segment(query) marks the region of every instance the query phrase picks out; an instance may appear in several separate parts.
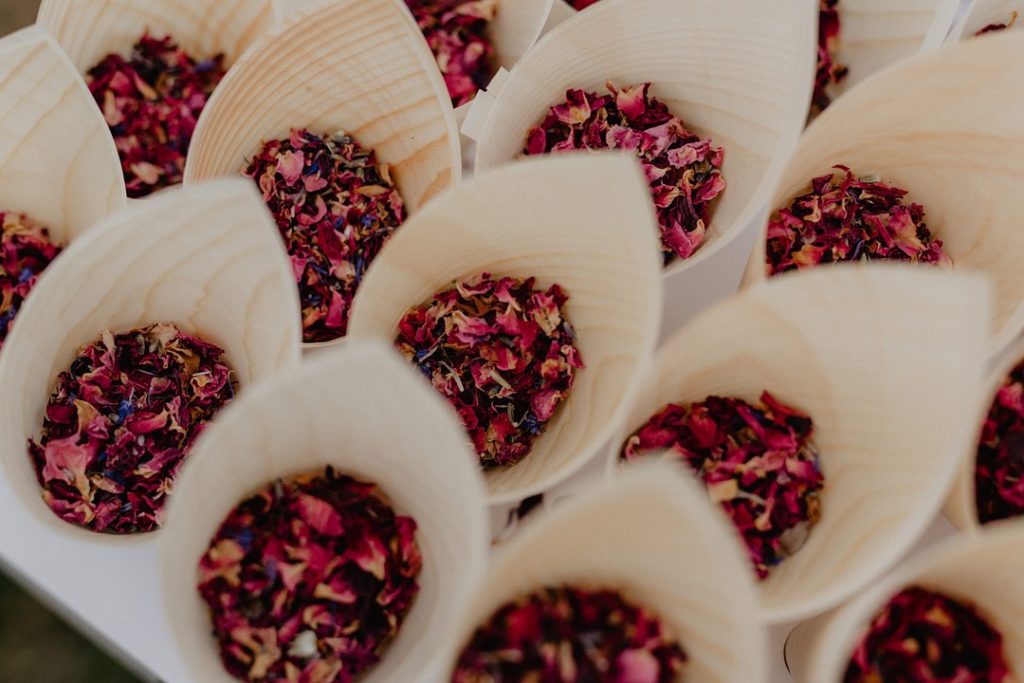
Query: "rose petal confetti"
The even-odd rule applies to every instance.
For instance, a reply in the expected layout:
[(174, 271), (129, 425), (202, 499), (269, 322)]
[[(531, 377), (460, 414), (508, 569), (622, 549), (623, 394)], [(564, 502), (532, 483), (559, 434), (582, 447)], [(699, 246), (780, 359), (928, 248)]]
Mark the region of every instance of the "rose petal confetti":
[(997, 392), (984, 423), (978, 445), (975, 473), (975, 498), (979, 520), (983, 523), (1024, 515), (1024, 360), (1012, 369)]
[(875, 618), (853, 654), (844, 678), (844, 683), (881, 683), (890, 681), (904, 683), (1014, 683), (1004, 656), (1002, 635), (971, 605), (920, 587), (912, 587), (896, 595)]
[(264, 683), (349, 683), (379, 660), (385, 648), (396, 635), (419, 590), (417, 579), (423, 563), (415, 536), (417, 527), (413, 518), (397, 515), (377, 486), (327, 469), (321, 473), (309, 474), (287, 481), (279, 480), (239, 504), (226, 517), (201, 560), (199, 592), (209, 607), (223, 663), (228, 672), (240, 680)]
[(254, 179), (279, 228), (292, 264), (302, 306), (304, 341), (309, 343), (332, 341), (346, 335), (353, 297), (368, 267), (394, 232), (407, 218), (404, 202), (390, 175), (390, 165), (378, 161), (374, 152), (363, 148), (353, 137), (342, 133), (322, 137), (305, 130), (295, 129), (289, 138), (267, 142), (244, 171), (244, 175)]
[(4, 343), (16, 316), (39, 276), (61, 251), (61, 247), (51, 242), (48, 229), (23, 214), (0, 212), (0, 297), (0, 350)]
[(904, 202), (907, 191), (886, 184), (875, 178), (857, 177), (846, 166), (836, 165), (838, 172), (813, 179), (810, 192), (797, 197), (786, 207), (775, 212), (768, 223), (766, 248), (767, 274), (773, 276), (783, 272), (834, 262), (882, 259), (925, 263), (950, 266), (952, 262), (942, 248), (942, 241), (933, 238), (925, 223), (925, 210), (920, 204)]
[(509, 683), (515, 681), (532, 681), (539, 683), (675, 683), (679, 680), (687, 658), (683, 649), (665, 624), (648, 609), (628, 603), (618, 592), (605, 590), (593, 591), (564, 586), (544, 589), (502, 606), (477, 630), (459, 658), (451, 683)]
[(813, 422), (808, 416), (778, 401), (767, 391), (761, 394), (761, 405), (752, 405), (740, 399), (712, 396), (700, 402), (686, 405), (670, 404), (653, 416), (626, 441), (621, 456), (625, 461), (668, 451), (670, 456), (682, 459), (701, 478), (712, 500), (722, 505), (740, 532), (759, 578), (766, 579), (771, 569), (801, 548), (820, 515), (820, 493), (824, 486), (818, 452), (812, 442)]
[(80, 348), (69, 369), (60, 374), (46, 408), (40, 441), (29, 439), (29, 451), (46, 503), (63, 520), (99, 532), (125, 534), (155, 530), (162, 522), (166, 498), (192, 445), (210, 420), (235, 394), (233, 371), (221, 359), (223, 352), (219, 347), (183, 332), (169, 322), (117, 334), (105, 330), (99, 340)]
[(596, 4), (599, 0), (569, 0), (569, 4), (575, 9), (579, 11), (585, 9), (590, 6)]
[(147, 33), (136, 43), (128, 59), (116, 54), (109, 55), (86, 73), (89, 90), (100, 107), (113, 136), (120, 156), (129, 198), (145, 197), (155, 191), (181, 182), (187, 153), (198, 118), (212, 93), (226, 72), (222, 53), (202, 61), (193, 58), (168, 37), (157, 39)]
[(457, 107), (472, 101), (479, 90), (487, 86), (494, 71), (492, 64), (496, 52), (489, 36), (489, 29), (498, 12), (498, 0), (405, 0), (432, 50), (444, 79), (453, 104)]
[(819, 0), (819, 23), (817, 68), (811, 107), (811, 117), (815, 116), (828, 107), (832, 100), (828, 90), (832, 85), (840, 83), (848, 75), (848, 68), (835, 61), (841, 26), (841, 22), (838, 9), (839, 0)]
[(583, 150), (617, 149), (634, 152), (639, 159), (650, 185), (661, 231), (664, 262), (689, 258), (704, 241), (712, 202), (726, 187), (721, 171), (724, 150), (688, 130), (682, 120), (671, 113), (666, 105), (650, 95), (650, 83), (618, 89), (608, 83), (610, 94), (602, 95), (581, 90), (567, 90), (565, 103), (554, 106), (543, 121), (529, 131), (524, 153), (528, 155)]
[(524, 280), (507, 277), (493, 280), (488, 272), (455, 283), (452, 288), (435, 294), (430, 302), (408, 311), (400, 322), (396, 345), (402, 353), (422, 371), (458, 411), (485, 469), (513, 465), (523, 459), (571, 390), (577, 369), (585, 367), (575, 344), (575, 332), (562, 310), (570, 297), (556, 284), (543, 291), (534, 288), (535, 278)]
[(983, 35), (988, 33), (1001, 31), (1011, 27), (1015, 24), (1018, 17), (1018, 11), (1013, 11), (1009, 20), (1005, 23), (992, 23), (987, 25), (975, 33), (975, 36)]

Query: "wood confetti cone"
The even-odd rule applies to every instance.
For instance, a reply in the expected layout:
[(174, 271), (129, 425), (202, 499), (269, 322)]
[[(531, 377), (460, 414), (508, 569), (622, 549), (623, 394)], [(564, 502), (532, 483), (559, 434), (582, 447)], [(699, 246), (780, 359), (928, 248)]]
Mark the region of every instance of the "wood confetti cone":
[(811, 417), (825, 483), (820, 495), (821, 516), (802, 548), (782, 561), (759, 586), (763, 617), (773, 624), (810, 616), (831, 608), (874, 581), (900, 557), (926, 529), (943, 500), (976, 433), (976, 397), (982, 381), (991, 312), (989, 288), (982, 278), (884, 265), (862, 268), (836, 267), (803, 273), (754, 287), (702, 314), (662, 346), (623, 422), (613, 433), (608, 458), (610, 474), (621, 471), (619, 454), (627, 438), (667, 404), (701, 401), (710, 396), (734, 397), (755, 403), (764, 391)]
[(765, 627), (755, 618), (756, 598), (747, 564), (724, 516), (708, 502), (696, 485), (667, 464), (640, 466), (617, 481), (594, 488), (552, 509), (528, 518), (519, 534), (496, 551), (489, 573), (477, 587), (467, 608), (453, 621), (448, 646), (444, 654), (449, 673), (474, 630), (504, 603), (538, 589), (565, 585), (594, 590), (615, 590), (632, 603), (651, 609), (676, 636), (689, 657), (681, 680), (691, 683), (759, 683), (767, 679)]
[[(22, 309), (0, 356), (0, 380), (9, 399), (0, 419), (0, 465), (22, 498), (46, 526), (59, 535), (89, 533), (59, 520), (44, 504), (27, 451), (27, 440), (38, 436), (47, 402), (58, 373), (66, 369), (81, 346), (94, 341), (103, 331), (124, 332), (156, 323), (170, 322), (223, 348), (243, 393), (256, 381), (296, 367), (300, 354), (297, 301), (286, 285), (291, 283), (291, 269), (280, 248), (277, 233), (256, 192), (245, 181), (233, 179), (164, 192), (158, 197), (114, 214), (74, 240), (41, 278)], [(88, 534), (95, 543), (124, 544), (129, 540), (98, 534)]]
[(447, 629), (485, 568), (489, 541), (483, 483), (454, 412), (385, 344), (352, 341), (307, 361), (299, 371), (262, 384), (230, 406), (198, 443), (173, 500), (161, 542), (164, 561), (165, 601), (170, 623), (180, 646), (187, 652), (197, 681), (234, 681), (221, 666), (205, 603), (198, 596), (198, 562), (225, 516), (238, 502), (277, 479), (315, 472), (330, 464), (337, 472), (378, 484), (398, 514), (412, 516), (418, 526), (416, 537), (423, 559), (419, 592), (395, 640), (388, 645), (379, 664), (365, 673), (364, 682), (438, 680), (436, 654), (448, 636)]
[[(924, 205), (928, 228), (952, 260), (954, 271), (977, 271), (989, 277), (995, 283), (995, 330), (989, 353), (1001, 351), (1024, 327), (1024, 271), (1018, 267), (1024, 256), (1024, 239), (1018, 229), (1014, 196), (1024, 177), (1024, 134), (1018, 114), (1024, 107), (1024, 73), (1004, 66), (1024, 61), (1024, 42), (1014, 34), (967, 42), (933, 55), (903, 62), (872, 78), (828, 108), (807, 130), (771, 197), (771, 209), (787, 206), (791, 199), (806, 191), (812, 178), (827, 174), (834, 164), (848, 165), (857, 175), (878, 175), (883, 182), (909, 191), (906, 201)], [(746, 282), (765, 279), (765, 233), (763, 227), (747, 269)], [(952, 94), (941, 107), (924, 106), (938, 91)]]
[(518, 464), (487, 473), (490, 503), (508, 503), (538, 493), (565, 479), (595, 454), (606, 438), (656, 343), (661, 297), (657, 231), (648, 191), (636, 163), (625, 156), (609, 153), (602, 155), (535, 159), (479, 176), (432, 203), (400, 229), (369, 270), (354, 301), (350, 338), (370, 337), (392, 342), (398, 334), (398, 323), (408, 310), (425, 302), (457, 280), (488, 272), (495, 277), (537, 278), (538, 288), (559, 284), (570, 297), (564, 312), (577, 333), (576, 344), (586, 368), (577, 372), (571, 392), (525, 458)]
[(907, 588), (919, 586), (970, 604), (1003, 636), (1003, 651), (1015, 682), (1024, 676), (1024, 593), (1020, 589), (1020, 577), (1024, 569), (1024, 523), (1013, 521), (993, 525), (980, 534), (958, 536), (911, 560), (852, 602), (832, 612), (800, 625), (790, 636), (785, 649), (787, 663), (796, 683), (841, 683), (854, 649), (874, 617), (892, 596)]

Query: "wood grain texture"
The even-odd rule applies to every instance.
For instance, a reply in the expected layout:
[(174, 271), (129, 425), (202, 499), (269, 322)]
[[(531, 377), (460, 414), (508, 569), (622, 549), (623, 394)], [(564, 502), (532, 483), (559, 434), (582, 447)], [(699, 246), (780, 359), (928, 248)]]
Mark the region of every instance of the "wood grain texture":
[(204, 58), (223, 52), (229, 66), (262, 34), (275, 25), (275, 0), (41, 0), (37, 24), (52, 33), (80, 72), (85, 73), (109, 53), (127, 54), (145, 31), (160, 37), (168, 35), (195, 57)]
[(526, 458), (518, 465), (487, 474), (491, 503), (510, 502), (543, 491), (569, 476), (599, 450), (655, 345), (661, 304), (660, 265), (657, 230), (649, 192), (634, 160), (612, 153), (591, 156), (571, 155), (531, 160), (477, 177), (437, 200), (398, 231), (370, 268), (354, 300), (349, 338), (371, 337), (393, 342), (401, 316), (458, 280), (487, 271), (495, 276), (536, 277), (540, 289), (558, 282), (570, 296), (565, 312), (578, 334), (577, 344), (586, 368), (578, 373), (572, 392)]
[(299, 372), (260, 385), (227, 409), (218, 422), (201, 437), (172, 501), (160, 548), (164, 559), (165, 605), (180, 646), (189, 653), (195, 680), (205, 682), (234, 681), (221, 667), (206, 608), (196, 590), (198, 562), (223, 519), (238, 502), (278, 478), (316, 471), (330, 464), (340, 472), (378, 483), (399, 513), (410, 515), (418, 522), (417, 539), (424, 561), (419, 580), (421, 589), (395, 641), (387, 647), (381, 663), (360, 680), (370, 683), (394, 681), (439, 681), (435, 671), (438, 648), (448, 639), (448, 627), (485, 568), (489, 543), (483, 485), (472, 451), (454, 412), (394, 350), (383, 344), (350, 341), (305, 363)]
[(786, 658), (796, 683), (840, 683), (854, 648), (873, 618), (893, 595), (910, 586), (921, 586), (973, 604), (1004, 637), (1004, 652), (1015, 682), (1024, 679), (1024, 595), (1019, 580), (1024, 570), (1024, 522), (1014, 521), (988, 526), (982, 534), (959, 536), (910, 561), (855, 601), (830, 614), (806, 623), (795, 629), (786, 646)]
[(760, 683), (767, 680), (765, 627), (751, 616), (757, 609), (752, 576), (729, 522), (676, 467), (661, 464), (638, 468), (614, 483), (594, 488), (550, 511), (529, 518), (518, 536), (497, 550), (489, 571), (464, 613), (453, 624), (446, 662), (449, 672), (472, 632), (504, 603), (540, 588), (568, 584), (586, 588), (619, 590), (626, 599), (650, 608), (669, 626), (687, 652), (688, 660), (682, 679), (689, 683)]
[(291, 129), (305, 127), (320, 135), (343, 131), (353, 135), (366, 147), (375, 149), (380, 160), (391, 165), (393, 177), (412, 214), (462, 177), (458, 134), (450, 101), (431, 53), (401, 0), (337, 0), (259, 41), (232, 69), (213, 95), (198, 124), (186, 166), (185, 183), (240, 173), (266, 140), (286, 137)]
[(100, 219), (126, 205), (126, 193), (117, 152), (102, 116), (80, 76), (53, 39), (42, 30), (33, 27), (19, 31), (0, 40), (0, 211), (24, 212), (48, 227), (52, 238), (59, 243), (69, 242)]
[(688, 260), (675, 263), (666, 272), (675, 273), (712, 256), (735, 237), (763, 210), (777, 174), (795, 145), (807, 115), (815, 65), (815, 31), (817, 13), (811, 3), (798, 0), (754, 4), (746, 0), (603, 0), (554, 28), (519, 64), (501, 89), (481, 133), (475, 167), (482, 172), (516, 159), (523, 148), (528, 130), (543, 119), (550, 106), (564, 102), (566, 89), (577, 88), (604, 91), (608, 80), (621, 87), (651, 81), (653, 93), (700, 135), (708, 136), (726, 151), (722, 173), (728, 186), (714, 208), (706, 243)]
[(86, 534), (97, 543), (118, 544), (132, 541), (88, 532), (62, 522), (44, 506), (26, 450), (26, 439), (38, 436), (45, 406), (58, 373), (66, 369), (80, 346), (94, 341), (104, 329), (120, 332), (158, 322), (171, 322), (226, 349), (226, 360), (236, 372), (243, 392), (258, 380), (295, 367), (300, 356), (299, 311), (290, 266), (281, 248), (277, 231), (256, 192), (242, 179), (162, 192), (153, 198), (110, 217), (75, 240), (40, 279), (18, 317), (0, 355), (0, 402), (0, 466), (25, 502), (47, 524), (66, 533)]
[(697, 402), (715, 394), (756, 401), (764, 390), (812, 416), (826, 484), (821, 497), (822, 517), (803, 549), (780, 564), (760, 586), (764, 618), (776, 623), (810, 616), (832, 607), (861, 589), (895, 562), (927, 527), (941, 504), (976, 433), (974, 417), (989, 335), (989, 288), (982, 278), (879, 265), (868, 268), (836, 267), (789, 277), (753, 288), (699, 316), (663, 345), (623, 423), (614, 431), (608, 455), (610, 472), (618, 472), (618, 452), (627, 437), (668, 402)]
[[(1020, 124), (1024, 103), (1024, 72), (1005, 66), (1024, 62), (1024, 36), (1015, 33), (967, 42), (935, 54), (902, 63), (869, 80), (827, 109), (807, 130), (772, 196), (771, 208), (781, 207), (809, 187), (811, 178), (827, 173), (834, 164), (845, 164), (858, 174), (879, 174), (884, 181), (909, 191), (908, 200), (924, 205), (930, 232), (942, 241), (957, 271), (979, 271), (994, 281), (996, 294), (995, 334), (989, 352), (1002, 350), (1024, 327), (1024, 233), (1020, 232), (1016, 196), (1024, 180), (1024, 128)], [(765, 241), (763, 229), (748, 267), (747, 282), (765, 279)]]
[(1013, 14), (1017, 13), (1017, 18), (1009, 29), (1016, 31), (1024, 27), (1024, 0), (973, 0), (968, 11), (956, 25), (948, 38), (948, 42), (956, 42), (974, 37), (976, 33), (991, 24), (1009, 24), (1013, 19)]

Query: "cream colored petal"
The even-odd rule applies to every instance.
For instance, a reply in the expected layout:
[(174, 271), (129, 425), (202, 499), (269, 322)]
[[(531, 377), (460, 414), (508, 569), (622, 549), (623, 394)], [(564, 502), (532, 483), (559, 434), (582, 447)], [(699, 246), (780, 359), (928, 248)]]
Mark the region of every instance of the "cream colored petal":
[(187, 652), (197, 681), (234, 681), (221, 667), (206, 608), (196, 589), (199, 560), (226, 515), (239, 502), (275, 479), (319, 470), (329, 464), (342, 473), (378, 483), (399, 513), (412, 516), (418, 524), (417, 540), (423, 555), (420, 591), (395, 641), (385, 649), (382, 662), (362, 679), (367, 683), (436, 680), (437, 652), (448, 636), (447, 628), (485, 568), (488, 545), (484, 489), (473, 455), (454, 413), (394, 351), (381, 343), (350, 342), (308, 361), (296, 372), (256, 387), (227, 409), (217, 423), (203, 435), (186, 467), (171, 505), (162, 540), (167, 609), (178, 643)]
[[(26, 450), (27, 439), (39, 436), (44, 410), (58, 373), (68, 368), (79, 346), (94, 341), (103, 330), (124, 331), (154, 323), (171, 322), (224, 348), (228, 364), (236, 371), (243, 392), (256, 381), (296, 367), (300, 356), (299, 312), (289, 265), (282, 252), (276, 229), (255, 191), (246, 181), (231, 179), (185, 189), (168, 190), (106, 219), (73, 242), (40, 279), (20, 313), (0, 355), (0, 381), (6, 404), (0, 415), (0, 466), (42, 524), (68, 526), (45, 508)], [(91, 534), (96, 543), (118, 544), (122, 540)]]
[(491, 503), (507, 502), (535, 494), (565, 479), (587, 461), (601, 446), (655, 345), (661, 304), (659, 247), (649, 192), (634, 160), (611, 153), (590, 156), (572, 155), (531, 160), (476, 177), (433, 203), (399, 230), (368, 271), (354, 302), (349, 338), (371, 337), (393, 342), (401, 316), (458, 280), (487, 271), (496, 276), (536, 277), (541, 288), (556, 283), (564, 287), (570, 297), (565, 314), (578, 332), (577, 344), (586, 368), (578, 373), (572, 391), (528, 456), (516, 466), (487, 474)]
[(821, 498), (822, 515), (803, 548), (780, 564), (760, 586), (764, 616), (772, 623), (807, 617), (832, 607), (872, 582), (901, 556), (926, 528), (938, 510), (976, 436), (977, 396), (982, 382), (991, 313), (989, 288), (982, 278), (888, 265), (863, 268), (838, 266), (783, 278), (751, 289), (701, 315), (661, 347), (657, 359), (611, 443), (609, 467), (618, 469), (618, 452), (627, 437), (669, 402), (697, 402), (715, 394), (756, 401), (764, 390), (812, 416), (825, 482)]

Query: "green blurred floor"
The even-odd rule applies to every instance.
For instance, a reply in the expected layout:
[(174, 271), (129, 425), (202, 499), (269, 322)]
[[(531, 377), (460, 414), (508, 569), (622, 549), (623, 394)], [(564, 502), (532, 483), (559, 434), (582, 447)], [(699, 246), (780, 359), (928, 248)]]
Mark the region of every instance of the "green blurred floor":
[[(22, 590), (7, 577), (0, 573), (0, 683), (138, 683), (136, 679)], [(0, 36), (33, 22), (39, 0), (0, 0)]]

